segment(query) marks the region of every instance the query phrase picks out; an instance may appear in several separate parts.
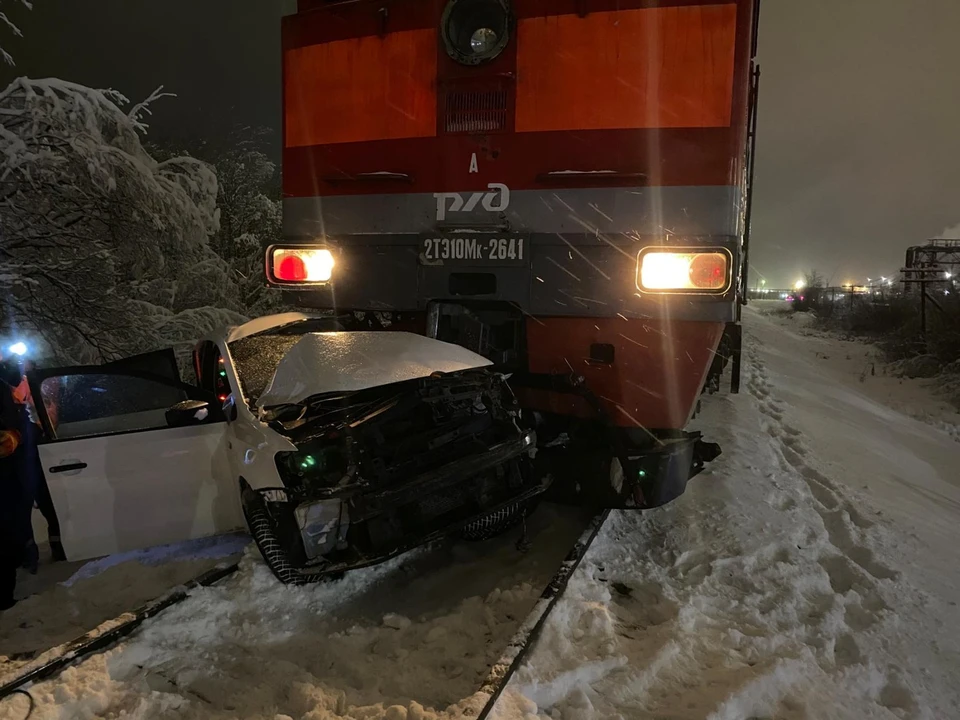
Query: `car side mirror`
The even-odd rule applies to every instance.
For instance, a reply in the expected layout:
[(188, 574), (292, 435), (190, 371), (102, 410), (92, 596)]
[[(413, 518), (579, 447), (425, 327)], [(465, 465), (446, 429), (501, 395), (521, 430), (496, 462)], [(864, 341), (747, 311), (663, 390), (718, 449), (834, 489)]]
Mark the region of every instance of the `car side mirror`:
[(167, 427), (180, 427), (204, 424), (214, 422), (222, 417), (222, 411), (203, 400), (184, 400), (167, 409), (165, 415)]

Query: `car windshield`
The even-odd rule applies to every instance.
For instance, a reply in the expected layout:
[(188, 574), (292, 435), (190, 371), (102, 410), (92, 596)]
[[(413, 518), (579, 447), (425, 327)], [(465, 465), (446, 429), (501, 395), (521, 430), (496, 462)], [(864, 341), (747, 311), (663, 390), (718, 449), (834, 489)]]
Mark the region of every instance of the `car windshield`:
[(273, 377), (281, 360), (292, 347), (305, 335), (312, 332), (326, 332), (343, 330), (340, 320), (332, 316), (311, 318), (274, 328), (230, 342), (228, 346), (232, 361), (240, 381), (241, 389), (250, 406), (254, 407)]
[(268, 385), (284, 355), (307, 333), (304, 329), (298, 332), (273, 332), (246, 337), (229, 343), (229, 350), (241, 385), (241, 389), (249, 405), (253, 408)]

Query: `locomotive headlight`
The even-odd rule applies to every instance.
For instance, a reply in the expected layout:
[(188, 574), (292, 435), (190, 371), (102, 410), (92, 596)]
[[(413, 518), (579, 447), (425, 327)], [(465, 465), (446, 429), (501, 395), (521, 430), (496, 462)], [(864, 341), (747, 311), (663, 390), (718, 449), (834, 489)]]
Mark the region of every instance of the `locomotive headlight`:
[(728, 250), (721, 248), (708, 248), (700, 249), (682, 248), (667, 250), (659, 248), (648, 248), (640, 252), (638, 260), (638, 271), (637, 286), (641, 291), (652, 292), (708, 293), (721, 294), (729, 289), (731, 281), (731, 256)]
[(331, 280), (335, 264), (334, 256), (329, 249), (316, 247), (283, 247), (273, 246), (267, 250), (267, 274), (270, 281), (275, 283), (292, 285), (325, 283)]
[(459, 63), (467, 65), (477, 65), (491, 60), (498, 56), (508, 44), (514, 23), (514, 19), (509, 0), (449, 0), (443, 12), (441, 23), (441, 33), (448, 55)]
[(498, 38), (496, 31), (490, 28), (483, 27), (478, 29), (472, 34), (470, 42), (471, 48), (475, 54), (480, 54), (489, 53), (496, 45)]

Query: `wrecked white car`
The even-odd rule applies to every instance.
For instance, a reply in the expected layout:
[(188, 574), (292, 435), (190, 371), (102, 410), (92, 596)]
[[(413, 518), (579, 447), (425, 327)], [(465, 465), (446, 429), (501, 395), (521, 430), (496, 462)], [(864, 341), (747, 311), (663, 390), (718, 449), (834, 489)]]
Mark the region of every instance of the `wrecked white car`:
[(544, 488), (528, 469), (536, 438), (519, 425), (516, 402), (504, 378), (488, 369), (489, 361), (461, 347), (405, 332), (343, 332), (337, 320), (292, 313), (258, 319), (200, 342), (193, 353), (197, 384), (182, 383), (171, 350), (104, 365), (40, 370), (30, 374), (31, 389), (46, 436), (39, 452), (60, 522), (62, 542), (68, 559), (76, 560), (231, 531), (246, 525), (271, 569), (282, 582), (301, 583), (385, 559), (417, 545), (457, 531), (474, 538), (493, 534), (515, 523)]

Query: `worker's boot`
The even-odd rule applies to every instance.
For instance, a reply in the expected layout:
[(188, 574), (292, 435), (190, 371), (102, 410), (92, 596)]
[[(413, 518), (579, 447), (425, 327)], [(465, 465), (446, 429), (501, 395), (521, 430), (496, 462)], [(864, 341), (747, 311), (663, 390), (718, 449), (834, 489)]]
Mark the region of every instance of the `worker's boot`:
[(24, 551), (24, 560), (22, 566), (25, 569), (32, 575), (36, 575), (38, 571), (39, 561), (39, 549), (35, 541), (30, 540)]

